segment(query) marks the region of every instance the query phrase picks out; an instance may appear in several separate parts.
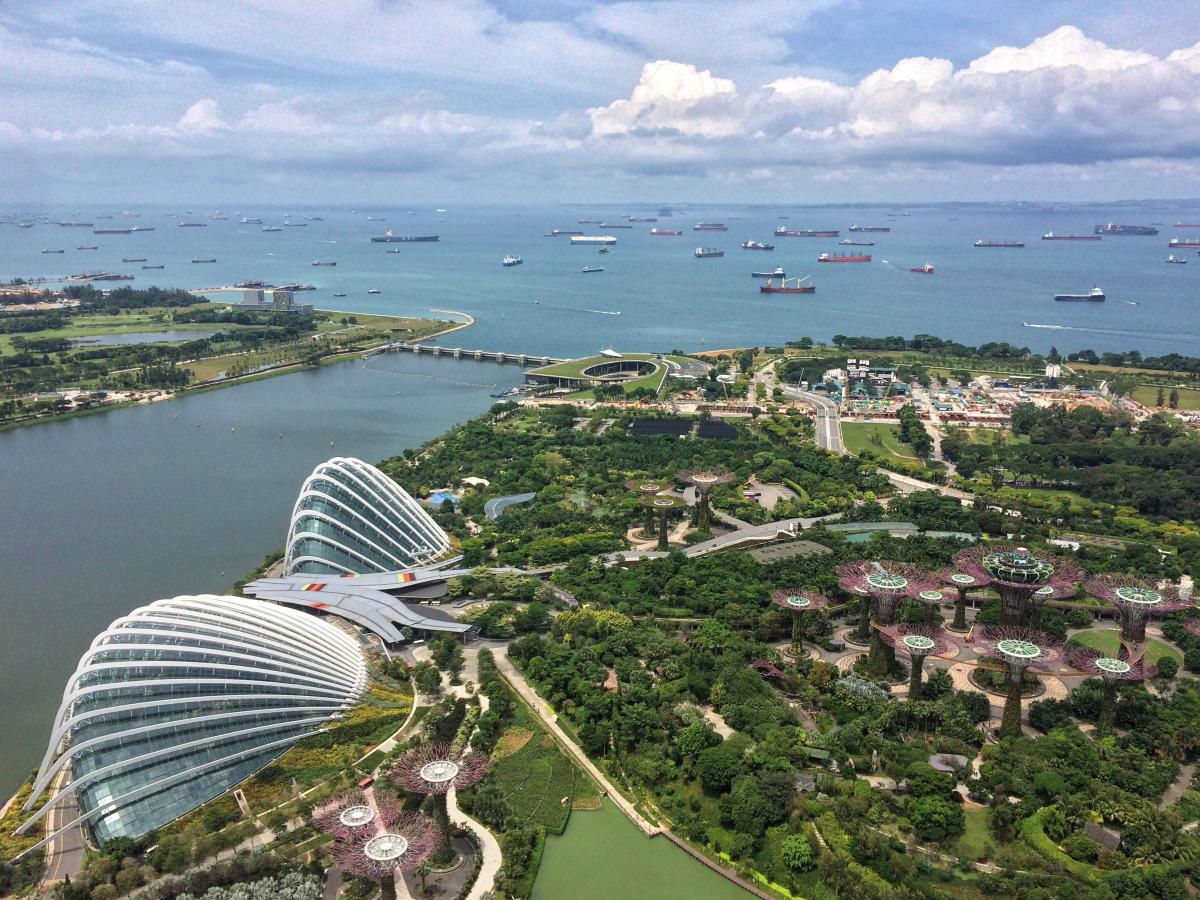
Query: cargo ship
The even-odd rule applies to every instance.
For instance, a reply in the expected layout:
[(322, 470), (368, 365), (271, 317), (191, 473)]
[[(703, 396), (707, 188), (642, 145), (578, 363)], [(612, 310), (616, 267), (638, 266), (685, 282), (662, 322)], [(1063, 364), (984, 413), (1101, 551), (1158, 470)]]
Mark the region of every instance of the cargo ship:
[(724, 251), (716, 248), (697, 247), (694, 251), (695, 258), (716, 258), (724, 256)]
[(144, 270), (160, 270), (165, 269), (165, 265), (161, 264), (156, 265), (143, 265), (141, 268)]
[(208, 224), (203, 222), (177, 222), (177, 227), (195, 228), (204, 227), (208, 227)]
[(802, 283), (810, 276), (805, 276), (802, 278), (795, 278), (789, 286), (788, 279), (783, 279), (777, 286), (771, 278), (764, 284), (759, 287), (760, 293), (772, 294), (773, 293), (801, 293), (808, 294), (815, 293), (815, 285)]
[(75, 227), (90, 228), (94, 227), (94, 223), (74, 222), (59, 222), (59, 227)]
[(599, 223), (599, 228), (610, 229), (625, 229), (629, 230), (633, 228), (633, 225), (624, 223), (618, 224), (603, 222)]
[(76, 250), (97, 250), (99, 246), (91, 245), (85, 246), (78, 246)]
[(890, 226), (865, 226), (851, 225), (848, 230), (850, 232), (875, 233), (886, 233), (890, 232)]
[(856, 241), (848, 239), (839, 240), (839, 246), (874, 246), (874, 241)]
[(1167, 263), (1174, 264), (1187, 264), (1187, 259), (1180, 257), (1176, 257), (1173, 255), (1169, 255), (1166, 260)]
[(775, 249), (775, 245), (751, 240), (747, 240), (740, 246), (745, 250), (772, 251)]
[(146, 262), (148, 258), (134, 258), (126, 257), (121, 260), (125, 263), (134, 262)]
[(786, 272), (783, 267), (779, 266), (773, 272), (751, 272), (751, 278), (786, 278)]
[(679, 230), (652, 228), (649, 233), (656, 236), (680, 236), (684, 233)]
[(586, 266), (581, 269), (581, 273), (587, 274), (604, 272), (606, 270), (602, 267), (590, 267)]
[(281, 232), (282, 228), (278, 226), (265, 226), (260, 230), (265, 233), (270, 233)]
[(1094, 233), (1104, 235), (1137, 236), (1153, 236), (1159, 233), (1157, 228), (1151, 226), (1129, 225), (1106, 223), (1094, 226)]
[(601, 224), (602, 220), (578, 220), (578, 224), (583, 225), (597, 225)]
[(817, 258), (817, 262), (828, 263), (840, 263), (845, 262), (849, 263), (870, 262), (873, 256), (865, 254), (855, 254), (833, 255), (826, 253), (821, 253)]
[(130, 234), (135, 230), (132, 228), (101, 228), (92, 230), (94, 234), (104, 234), (108, 235), (125, 234)]
[(631, 216), (626, 219), (632, 223), (655, 223), (658, 221), (657, 217), (635, 217)]
[(40, 253), (47, 254), (61, 254), (65, 253), (65, 249), (43, 249)]
[(129, 229), (130, 233), (143, 232), (154, 231), (156, 227), (150, 226), (134, 226)]
[(1103, 291), (1097, 287), (1093, 287), (1088, 293), (1082, 294), (1076, 294), (1066, 293), (1054, 295), (1054, 300), (1060, 302), (1102, 302), (1107, 299)]
[(1025, 246), (1024, 242), (1016, 241), (975, 240), (974, 245), (975, 248), (1022, 248)]
[(1100, 241), (1103, 237), (1099, 234), (1055, 234), (1051, 230), (1042, 235), (1041, 240), (1046, 241)]
[(255, 224), (259, 225), (263, 224), (263, 220), (259, 218), (249, 218), (243, 217), (239, 222), (239, 224)]
[(312, 266), (321, 267), (332, 267), (337, 265), (336, 261), (328, 261), (314, 260), (311, 264)]
[(1200, 223), (1175, 222), (1173, 227), (1180, 228), (1200, 228)]
[(1200, 248), (1200, 238), (1191, 237), (1185, 238), (1172, 238), (1168, 243), (1169, 248)]
[(910, 268), (910, 272), (922, 274), (933, 274), (935, 270), (933, 264), (927, 262), (923, 266)]
[(838, 237), (840, 234), (840, 230), (814, 230), (810, 229), (796, 230), (789, 230), (779, 225), (775, 230), (774, 234), (778, 237), (807, 237), (811, 238), (822, 237)]
[(712, 223), (702, 222), (694, 225), (693, 224), (692, 231), (699, 231), (724, 232), (728, 230), (726, 225), (722, 223)]
[(399, 236), (393, 235), (392, 231), (389, 227), (383, 236), (372, 237), (371, 241), (377, 243), (403, 243), (426, 242), (437, 242), (439, 239), (439, 235)]
[(570, 239), (571, 245), (595, 245), (599, 244), (604, 245), (615, 244), (618, 238), (608, 235), (593, 236), (585, 235), (571, 235)]
[(215, 263), (217, 260), (214, 258), (194, 258), (190, 261), (194, 264), (203, 263)]
[(584, 232), (580, 231), (557, 229), (557, 228), (545, 235), (546, 236), (556, 237), (563, 236), (580, 236), (584, 234)]

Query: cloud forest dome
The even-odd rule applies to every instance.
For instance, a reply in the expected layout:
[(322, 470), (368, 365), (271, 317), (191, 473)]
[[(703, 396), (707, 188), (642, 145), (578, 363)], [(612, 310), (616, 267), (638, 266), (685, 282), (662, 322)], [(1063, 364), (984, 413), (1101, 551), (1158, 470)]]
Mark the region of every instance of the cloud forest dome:
[[(139, 836), (190, 811), (252, 774), (355, 702), (367, 683), (366, 663), (355, 641), (321, 619), (261, 601), (201, 594), (157, 601), (117, 620), (93, 641), (66, 685), (47, 749), (25, 811), (31, 810), (59, 772), (69, 767), (72, 791), (96, 840)], [(65, 797), (62, 792), (51, 796), (21, 828), (24, 832)]]
[(294, 507), (288, 533), (285, 560), (286, 574), (359, 574), (390, 571), (424, 565), (445, 553), (451, 547), (447, 534), (411, 496), (379, 469), (355, 458), (335, 457), (317, 466), (304, 483)]

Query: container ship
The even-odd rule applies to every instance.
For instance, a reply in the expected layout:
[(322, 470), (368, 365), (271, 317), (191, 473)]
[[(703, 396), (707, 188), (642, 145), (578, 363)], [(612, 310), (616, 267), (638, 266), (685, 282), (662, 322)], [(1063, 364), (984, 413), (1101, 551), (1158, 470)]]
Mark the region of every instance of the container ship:
[(773, 251), (775, 249), (775, 245), (751, 240), (747, 240), (741, 246), (743, 250)]
[(773, 272), (752, 272), (750, 277), (757, 278), (786, 278), (786, 272), (783, 267), (777, 267)]
[(815, 285), (802, 283), (808, 279), (808, 275), (803, 277), (795, 279), (789, 284), (788, 279), (783, 279), (777, 286), (772, 278), (759, 287), (760, 293), (770, 294), (777, 293), (799, 293), (808, 294), (815, 293)]
[(1102, 302), (1107, 299), (1103, 291), (1097, 287), (1093, 287), (1089, 292), (1082, 294), (1065, 293), (1054, 295), (1054, 300), (1060, 302)]
[(695, 224), (692, 228), (693, 231), (700, 231), (723, 232), (728, 230), (726, 225), (722, 223), (710, 223), (702, 222)]
[(865, 226), (851, 225), (848, 230), (850, 232), (875, 233), (886, 233), (890, 232), (890, 226)]
[(377, 243), (401, 243), (424, 242), (436, 242), (440, 239), (438, 235), (394, 236), (390, 227), (383, 236), (372, 237), (371, 241)]
[(974, 245), (975, 248), (1022, 248), (1025, 246), (1024, 242), (1016, 241), (975, 240)]
[(1094, 226), (1094, 233), (1104, 235), (1135, 236), (1153, 236), (1159, 233), (1157, 228), (1151, 226), (1129, 225), (1107, 223)]
[(716, 248), (697, 247), (694, 251), (695, 258), (716, 258), (724, 256), (724, 251)]
[(594, 245), (599, 244), (604, 245), (615, 244), (618, 238), (608, 235), (597, 236), (579, 235), (571, 235), (570, 239), (571, 245)]
[(1100, 241), (1103, 237), (1099, 234), (1056, 234), (1052, 231), (1048, 231), (1042, 235), (1041, 240), (1046, 241)]
[(778, 226), (773, 234), (778, 237), (838, 237), (840, 234), (840, 230), (814, 230), (810, 229), (798, 230), (788, 230), (782, 226)]
[(684, 233), (679, 230), (652, 228), (649, 233), (656, 236), (680, 236)]
[(821, 253), (817, 258), (817, 262), (828, 263), (840, 263), (844, 262), (851, 263), (870, 262), (873, 256), (866, 254), (843, 254), (833, 255), (826, 253)]
[(1168, 243), (1169, 248), (1200, 248), (1200, 238), (1191, 237), (1185, 238), (1172, 238)]

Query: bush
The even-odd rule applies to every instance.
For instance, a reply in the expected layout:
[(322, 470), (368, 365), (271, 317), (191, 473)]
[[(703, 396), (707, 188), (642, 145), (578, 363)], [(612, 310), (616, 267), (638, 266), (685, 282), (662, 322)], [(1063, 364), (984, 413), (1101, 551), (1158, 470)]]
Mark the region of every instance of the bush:
[(1044, 733), (1048, 733), (1056, 728), (1069, 724), (1071, 716), (1071, 707), (1069, 701), (1048, 699), (1036, 701), (1029, 705), (1029, 722), (1031, 726)]
[(1169, 680), (1174, 678), (1178, 671), (1179, 665), (1178, 661), (1173, 655), (1162, 655), (1156, 663), (1159, 677)]
[(962, 809), (957, 805), (936, 796), (924, 796), (912, 803), (908, 813), (908, 817), (918, 835), (924, 840), (939, 841), (961, 834), (964, 829), (965, 821)]
[(1081, 834), (1077, 834), (1067, 837), (1061, 844), (1062, 849), (1073, 859), (1080, 862), (1093, 863), (1097, 859), (1099, 847), (1089, 838)]

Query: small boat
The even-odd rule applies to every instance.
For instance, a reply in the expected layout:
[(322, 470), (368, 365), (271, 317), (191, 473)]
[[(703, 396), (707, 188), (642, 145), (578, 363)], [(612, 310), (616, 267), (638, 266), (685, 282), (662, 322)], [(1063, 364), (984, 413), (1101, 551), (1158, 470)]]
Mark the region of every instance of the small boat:
[(156, 265), (143, 265), (141, 268), (144, 270), (158, 270), (165, 269), (165, 265), (161, 264)]
[(591, 267), (585, 266), (581, 269), (581, 273), (587, 274), (590, 273), (598, 273), (606, 270), (602, 267)]
[(935, 270), (933, 264), (928, 262), (921, 266), (910, 268), (910, 272), (922, 274), (933, 274)]
[(1106, 300), (1105, 292), (1097, 287), (1093, 287), (1087, 294), (1072, 294), (1068, 293), (1056, 294), (1053, 299), (1059, 302), (1102, 302)]
[(312, 266), (327, 267), (331, 267), (337, 265), (336, 261), (328, 261), (314, 260), (311, 264)]
[(874, 246), (874, 241), (857, 241), (849, 239), (844, 239), (838, 242), (840, 246)]
[(139, 258), (127, 257), (122, 259), (122, 262), (146, 262), (148, 258)]
[(724, 251), (716, 248), (697, 247), (694, 251), (695, 258), (715, 258), (724, 256)]
[(335, 297), (344, 297), (347, 295), (344, 293), (340, 292), (332, 294)]
[(99, 248), (93, 245), (91, 246), (81, 246), (77, 247), (77, 250), (96, 250)]
[(772, 251), (775, 249), (775, 245), (751, 240), (747, 240), (740, 246), (745, 250)]
[(505, 256), (502, 260), (502, 267), (513, 267), (523, 264), (523, 259), (519, 256), (514, 256), (510, 254)]
[(381, 294), (381, 290), (379, 289), (370, 289), (366, 292), (369, 294)]
[(669, 229), (652, 228), (649, 233), (655, 236), (681, 236), (683, 231)]
[(217, 260), (214, 258), (198, 258), (198, 257), (191, 260), (192, 263), (215, 263)]
[(602, 246), (598, 249), (598, 253), (602, 254), (606, 254), (610, 252), (610, 247), (606, 246)]
[(44, 254), (61, 254), (65, 253), (65, 250), (61, 249), (45, 249), (41, 251)]
[(795, 278), (790, 286), (786, 278), (782, 279), (777, 286), (772, 278), (765, 283), (759, 287), (760, 293), (803, 293), (808, 294), (815, 293), (815, 286), (803, 283), (810, 277), (805, 275), (803, 278)]
[(752, 272), (750, 277), (757, 278), (786, 278), (786, 273), (783, 267), (775, 267), (775, 270), (771, 272)]
[(850, 262), (854, 263), (869, 262), (873, 259), (870, 254), (851, 254), (833, 255), (826, 253), (822, 253), (818, 256), (817, 261), (823, 263), (833, 263)]
[(1167, 257), (1166, 262), (1172, 264), (1187, 264), (1187, 259), (1180, 257), (1176, 257), (1172, 254)]

